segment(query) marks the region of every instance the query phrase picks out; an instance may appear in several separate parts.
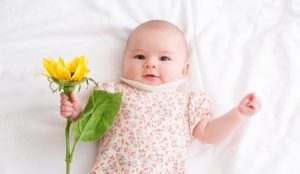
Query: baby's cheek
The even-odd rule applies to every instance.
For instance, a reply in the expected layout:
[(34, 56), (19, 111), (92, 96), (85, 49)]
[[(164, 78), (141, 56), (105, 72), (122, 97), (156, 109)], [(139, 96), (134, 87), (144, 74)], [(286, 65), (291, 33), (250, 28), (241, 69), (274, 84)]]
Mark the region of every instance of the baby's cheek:
[(123, 66), (123, 75), (126, 76), (131, 76), (133, 75), (136, 68), (134, 67), (136, 66), (134, 61), (130, 60), (128, 59), (130, 58), (125, 58), (125, 60)]
[(164, 78), (168, 79), (169, 82), (178, 80), (183, 78), (184, 76), (181, 70), (180, 72), (179, 70), (175, 68), (170, 70), (169, 70), (167, 74), (166, 72), (166, 77)]
[(135, 73), (132, 71), (127, 71), (125, 72), (124, 72), (123, 76), (128, 79), (133, 80), (137, 79), (136, 78)]
[(124, 66), (123, 74), (125, 78), (126, 78), (130, 79), (134, 77), (137, 73), (134, 67), (127, 65), (129, 66)]

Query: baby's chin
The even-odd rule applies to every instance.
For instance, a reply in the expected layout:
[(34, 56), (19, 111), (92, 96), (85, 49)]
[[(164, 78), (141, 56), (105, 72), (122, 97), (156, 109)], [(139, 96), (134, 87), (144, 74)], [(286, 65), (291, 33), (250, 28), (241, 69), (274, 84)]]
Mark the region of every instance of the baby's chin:
[(158, 86), (163, 84), (165, 83), (159, 82), (150, 82), (146, 81), (148, 82), (141, 82), (141, 83), (152, 86)]
[(158, 86), (164, 84), (164, 82), (163, 82), (159, 79), (138, 79), (140, 80), (135, 80), (146, 85), (154, 86)]
[(155, 80), (151, 79), (152, 80), (147, 79), (143, 79), (138, 82), (145, 84), (146, 85), (154, 86), (157, 86), (169, 83), (175, 82), (177, 80), (169, 81), (163, 81), (159, 79), (153, 79)]
[(126, 79), (134, 81), (147, 85), (153, 86), (157, 86), (162, 85), (167, 83), (171, 83), (182, 79), (172, 79), (171, 81), (171, 78), (168, 82), (168, 80), (164, 80), (159, 77), (145, 78), (146, 77), (138, 78), (130, 78), (126, 77), (128, 78), (125, 77)]

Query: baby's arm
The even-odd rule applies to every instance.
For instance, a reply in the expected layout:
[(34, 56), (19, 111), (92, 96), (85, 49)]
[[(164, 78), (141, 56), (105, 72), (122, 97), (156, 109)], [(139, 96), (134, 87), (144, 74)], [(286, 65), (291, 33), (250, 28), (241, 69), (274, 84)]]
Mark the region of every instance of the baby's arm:
[(238, 106), (234, 108), (222, 116), (216, 118), (211, 120), (209, 119), (204, 119), (199, 122), (196, 126), (193, 132), (194, 136), (202, 141), (206, 143), (213, 144), (221, 141), (225, 138), (238, 127), (247, 116), (251, 116), (255, 114), (260, 110), (261, 106), (261, 101), (253, 92), (242, 99)]
[(69, 101), (67, 96), (66, 94), (62, 92), (60, 95), (61, 97), (60, 104), (61, 102), (60, 109), (60, 113), (63, 117), (67, 117), (71, 115), (72, 115), (72, 119), (74, 122), (81, 113), (83, 109), (82, 110), (82, 106), (79, 100), (76, 95), (72, 91), (70, 94), (71, 100), (72, 102)]

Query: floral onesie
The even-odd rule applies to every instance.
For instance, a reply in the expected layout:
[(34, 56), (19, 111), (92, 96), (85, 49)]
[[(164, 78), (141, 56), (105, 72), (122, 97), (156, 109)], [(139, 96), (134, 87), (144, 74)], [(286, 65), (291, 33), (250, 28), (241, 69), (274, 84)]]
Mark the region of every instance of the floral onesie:
[(122, 92), (123, 96), (121, 108), (116, 118), (113, 126), (100, 141), (97, 155), (97, 159), (92, 169), (91, 174), (178, 174), (185, 173), (185, 164), (187, 152), (187, 148), (192, 137), (193, 129), (201, 119), (209, 117), (211, 112), (211, 103), (206, 94), (201, 92), (192, 92), (188, 94), (170, 89), (166, 89), (156, 92), (139, 89), (123, 81), (119, 83), (104, 83), (100, 84), (100, 88), (111, 92)]

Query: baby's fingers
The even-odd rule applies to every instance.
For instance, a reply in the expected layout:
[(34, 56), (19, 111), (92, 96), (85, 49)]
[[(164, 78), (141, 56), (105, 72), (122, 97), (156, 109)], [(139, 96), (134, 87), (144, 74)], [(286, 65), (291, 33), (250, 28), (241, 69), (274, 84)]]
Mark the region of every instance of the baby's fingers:
[(61, 92), (60, 95), (61, 99), (68, 100), (68, 96), (63, 92)]
[(73, 108), (61, 106), (60, 109), (60, 114), (65, 117), (67, 117), (71, 115), (72, 115), (72, 114), (74, 110)]
[(255, 97), (251, 102), (255, 103), (258, 108), (260, 109), (262, 105), (262, 102), (260, 98), (259, 97)]
[(62, 116), (66, 118), (72, 115), (72, 112), (64, 112), (62, 111), (60, 112), (61, 116)]
[(258, 112), (259, 108), (259, 107), (256, 103), (252, 102), (249, 102), (247, 105), (249, 111), (254, 113)]
[(261, 105), (257, 103), (254, 103), (255, 111), (257, 112), (261, 110)]
[(248, 107), (255, 113), (257, 113), (261, 108), (261, 103), (262, 103), (260, 99), (261, 98), (255, 97), (254, 99), (247, 104), (247, 108)]
[(63, 99), (60, 100), (61, 106), (70, 107), (74, 108), (73, 107), (73, 105), (70, 101)]
[(240, 105), (247, 105), (255, 96), (255, 94), (253, 93), (251, 93), (247, 95), (241, 100)]
[(256, 93), (251, 93), (247, 95), (242, 99), (242, 100), (239, 105), (239, 109), (241, 113), (247, 116), (250, 116), (257, 113), (261, 108), (262, 103), (259, 97), (254, 94)]

